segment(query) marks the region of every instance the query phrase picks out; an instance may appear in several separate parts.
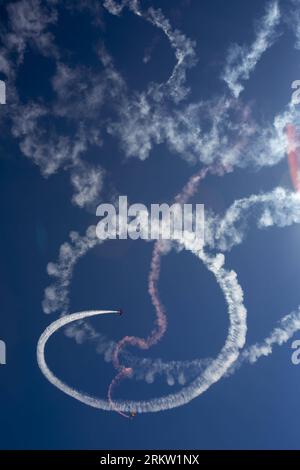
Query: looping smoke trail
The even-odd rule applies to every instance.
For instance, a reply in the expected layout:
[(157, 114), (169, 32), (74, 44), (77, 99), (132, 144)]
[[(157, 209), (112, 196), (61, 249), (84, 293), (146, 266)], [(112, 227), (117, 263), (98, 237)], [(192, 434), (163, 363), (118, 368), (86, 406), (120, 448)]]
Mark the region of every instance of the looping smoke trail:
[[(207, 363), (207, 367), (188, 385), (184, 387), (178, 392), (148, 400), (141, 401), (125, 400), (115, 400), (114, 403), (120, 413), (152, 413), (183, 406), (206, 391), (223, 377), (238, 358), (241, 350), (245, 343), (246, 331), (246, 310), (243, 304), (243, 293), (237, 279), (236, 273), (226, 270), (223, 266), (225, 259), (223, 253), (213, 257), (200, 252), (196, 254), (214, 276), (223, 293), (228, 307), (229, 319), (229, 328), (227, 338), (223, 347), (217, 357)], [(55, 376), (47, 366), (44, 355), (44, 351), (46, 343), (52, 334), (60, 328), (76, 320), (80, 321), (88, 317), (99, 315), (100, 310), (93, 312), (82, 312), (78, 314), (68, 315), (60, 318), (48, 326), (39, 339), (37, 350), (37, 361), (42, 372), (49, 381), (60, 390), (69, 396), (91, 407), (108, 411), (112, 410), (111, 403), (107, 400), (97, 398), (70, 387)]]

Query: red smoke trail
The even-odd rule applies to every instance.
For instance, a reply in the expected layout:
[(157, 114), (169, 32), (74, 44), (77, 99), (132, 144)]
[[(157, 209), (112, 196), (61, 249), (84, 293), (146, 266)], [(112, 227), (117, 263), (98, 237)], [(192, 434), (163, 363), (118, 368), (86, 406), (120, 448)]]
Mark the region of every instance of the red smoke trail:
[(286, 130), (288, 142), (288, 159), (291, 177), (295, 191), (300, 192), (300, 159), (299, 140), (299, 136), (294, 125), (288, 123)]
[[(161, 302), (158, 291), (158, 281), (160, 276), (162, 251), (162, 246), (160, 241), (156, 241), (152, 254), (151, 266), (148, 278), (148, 291), (150, 295), (152, 304), (155, 310), (156, 316), (154, 329), (146, 339), (133, 336), (126, 336), (117, 343), (114, 350), (112, 359), (114, 367), (119, 371), (111, 383), (108, 390), (108, 399), (113, 410), (114, 410), (122, 416), (128, 418), (132, 416), (125, 413), (118, 409), (113, 400), (112, 396), (115, 388), (123, 379), (132, 377), (133, 373), (133, 369), (122, 366), (119, 359), (120, 354), (126, 345), (135, 346), (145, 351), (155, 344), (160, 341), (167, 329), (167, 319), (164, 306)], [(201, 170), (190, 178), (188, 182), (183, 188), (181, 192), (175, 197), (175, 202), (181, 204), (185, 204), (196, 192), (198, 188), (198, 184), (204, 179), (209, 171), (216, 173), (224, 172), (225, 170), (207, 167)]]

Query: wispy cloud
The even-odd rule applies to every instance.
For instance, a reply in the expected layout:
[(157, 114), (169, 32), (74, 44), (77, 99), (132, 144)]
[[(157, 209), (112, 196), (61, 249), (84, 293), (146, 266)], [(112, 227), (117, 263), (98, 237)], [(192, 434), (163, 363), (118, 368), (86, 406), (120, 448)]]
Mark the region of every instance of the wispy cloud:
[(286, 16), (287, 16), (286, 20), (287, 24), (293, 31), (296, 39), (295, 43), (295, 47), (296, 49), (300, 49), (300, 1), (298, 0), (290, 0), (290, 6), (292, 6), (292, 8), (288, 11)]
[(11, 29), (9, 34), (5, 35), (4, 41), (7, 48), (11, 51), (17, 52), (18, 56), (18, 62), (22, 62), (27, 45), (33, 45), (42, 55), (58, 57), (58, 51), (54, 43), (54, 36), (47, 29), (58, 20), (56, 10), (43, 3), (39, 0), (21, 0), (14, 3), (8, 3), (7, 10)]
[(71, 182), (75, 190), (73, 197), (73, 202), (81, 208), (88, 207), (96, 201), (99, 201), (100, 199), (103, 187), (104, 171), (101, 167), (94, 167), (86, 163), (82, 162), (74, 167), (71, 173)]

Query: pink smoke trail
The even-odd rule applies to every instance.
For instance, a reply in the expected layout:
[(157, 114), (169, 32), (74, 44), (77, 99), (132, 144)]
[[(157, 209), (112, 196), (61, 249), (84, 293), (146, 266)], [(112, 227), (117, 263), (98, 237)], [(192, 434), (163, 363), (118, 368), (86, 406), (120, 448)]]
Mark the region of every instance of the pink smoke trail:
[(126, 336), (118, 342), (113, 351), (112, 361), (115, 368), (119, 371), (111, 383), (108, 390), (108, 397), (111, 407), (123, 417), (130, 418), (131, 416), (124, 413), (117, 408), (114, 403), (112, 397), (113, 392), (116, 387), (123, 379), (132, 377), (133, 369), (124, 367), (120, 364), (119, 356), (121, 352), (125, 347), (126, 345), (135, 346), (143, 350), (147, 350), (159, 341), (163, 336), (167, 328), (167, 320), (165, 310), (160, 300), (157, 285), (160, 274), (161, 262), (161, 245), (156, 241), (152, 256), (150, 273), (148, 279), (148, 291), (151, 297), (152, 303), (156, 312), (155, 326), (147, 338), (143, 338), (132, 336)]
[[(150, 270), (148, 278), (148, 291), (150, 295), (151, 301), (156, 313), (155, 325), (149, 336), (146, 339), (133, 336), (126, 336), (117, 343), (113, 352), (112, 362), (115, 368), (119, 371), (111, 383), (108, 390), (108, 399), (113, 410), (122, 416), (130, 419), (133, 415), (126, 414), (117, 408), (112, 397), (115, 389), (123, 379), (132, 377), (133, 373), (133, 369), (122, 366), (119, 358), (120, 354), (126, 345), (135, 346), (143, 350), (147, 350), (154, 345), (159, 342), (166, 332), (167, 326), (167, 319), (165, 309), (160, 299), (158, 289), (158, 284), (161, 268), (161, 260), (163, 252), (161, 242), (157, 241), (154, 246), (152, 257)], [(217, 168), (206, 167), (192, 176), (179, 194), (175, 198), (175, 203), (184, 204), (197, 192), (198, 185), (206, 176), (208, 172), (219, 173), (223, 172), (221, 168)]]
[(294, 125), (288, 124), (286, 128), (286, 132), (288, 141), (288, 160), (289, 166), (292, 182), (296, 192), (300, 192), (300, 184), (299, 169), (300, 163), (299, 142), (299, 138), (298, 134)]

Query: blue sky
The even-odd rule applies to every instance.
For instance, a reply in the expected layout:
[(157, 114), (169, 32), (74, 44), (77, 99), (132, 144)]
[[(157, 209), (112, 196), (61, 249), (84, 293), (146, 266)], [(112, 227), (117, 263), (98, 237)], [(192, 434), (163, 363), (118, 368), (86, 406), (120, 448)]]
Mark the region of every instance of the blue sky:
[[(7, 345), (7, 364), (0, 367), (1, 426), (0, 445), (1, 449), (298, 449), (298, 397), (300, 368), (291, 363), (292, 341), (299, 338), (299, 197), (292, 188), (286, 152), (285, 125), (299, 122), (299, 108), (291, 103), (291, 83), (300, 78), (299, 62), (300, 36), (300, 2), (197, 0), (93, 1), (20, 0), (0, 2), (0, 79), (6, 81), (7, 105), (0, 105), (0, 240), (0, 337)], [(148, 336), (156, 316), (147, 289), (153, 242), (114, 240), (93, 246), (82, 258), (68, 235), (75, 230), (81, 243), (86, 244), (85, 230), (97, 223), (96, 206), (102, 202), (114, 202), (119, 195), (127, 195), (130, 202), (151, 203), (171, 202), (193, 174), (207, 166), (213, 169), (200, 185), (192, 201), (206, 205), (207, 243), (205, 250), (222, 280), (233, 270), (244, 293), (241, 302), (235, 282), (227, 283), (231, 308), (242, 318), (241, 304), (247, 311), (247, 332), (239, 345), (231, 338), (240, 355), (223, 373), (222, 377), (186, 405), (155, 413), (138, 413), (134, 420), (123, 419), (117, 413), (94, 409), (62, 393), (45, 379), (36, 362), (37, 341), (47, 325), (63, 314), (86, 310), (123, 308), (124, 316), (91, 319), (88, 324), (98, 336), (91, 338), (81, 323), (50, 338), (45, 356), (52, 371), (68, 385), (103, 399), (116, 372), (111, 361), (111, 345), (126, 335)], [(181, 362), (216, 358), (225, 343), (229, 327), (228, 310), (222, 290), (200, 256), (191, 249), (174, 247), (162, 260), (159, 292), (168, 316), (168, 329), (162, 341), (145, 353), (128, 347), (129, 359), (140, 365), (141, 380), (125, 380), (116, 391), (116, 397), (125, 400), (147, 400), (187, 388), (205, 371), (201, 363), (195, 372)], [(225, 256), (224, 270), (215, 267), (218, 253)], [(168, 386), (166, 369), (176, 383)], [(153, 383), (149, 383), (149, 370), (155, 371)], [(222, 166), (224, 175), (214, 173)], [(140, 360), (147, 357), (147, 368)]]

